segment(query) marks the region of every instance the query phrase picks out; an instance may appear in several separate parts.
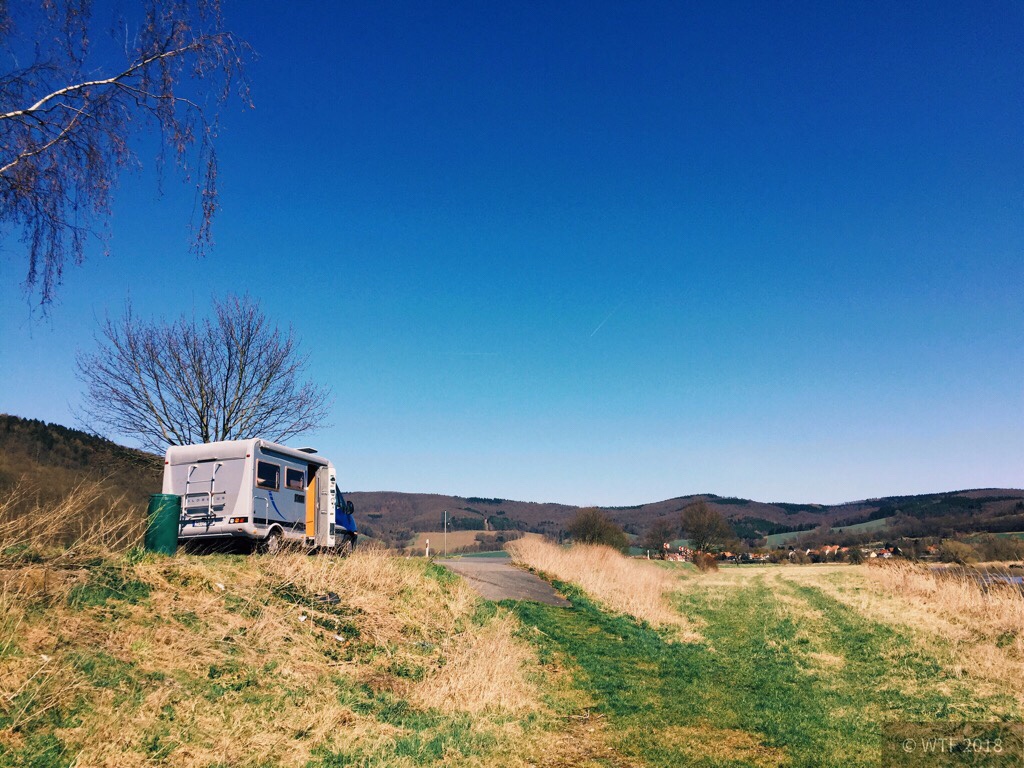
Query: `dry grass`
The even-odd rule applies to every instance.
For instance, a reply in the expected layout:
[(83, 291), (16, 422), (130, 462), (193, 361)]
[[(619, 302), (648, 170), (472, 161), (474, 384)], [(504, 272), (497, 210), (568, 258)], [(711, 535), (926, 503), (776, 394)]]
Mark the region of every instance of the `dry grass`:
[(506, 548), (515, 561), (556, 579), (577, 584), (595, 599), (613, 611), (630, 615), (653, 626), (673, 629), (676, 637), (685, 642), (694, 642), (701, 639), (692, 620), (682, 615), (670, 605), (669, 595), (680, 587), (679, 577), (651, 562), (627, 558), (615, 550), (605, 546), (577, 545), (567, 549), (544, 540), (522, 539), (509, 544)]
[(869, 580), (884, 591), (915, 599), (932, 613), (941, 617), (946, 621), (965, 627), (976, 637), (994, 641), (1002, 638), (1003, 647), (1018, 657), (1024, 658), (1024, 597), (1018, 589), (1008, 585), (990, 584), (984, 587), (967, 570), (939, 571), (913, 563), (897, 561), (868, 567), (865, 572)]
[(870, 566), (865, 569), (865, 577), (870, 586), (866, 609), (875, 615), (910, 627), (930, 644), (944, 648), (943, 658), (946, 667), (956, 675), (964, 675), (985, 681), (1018, 681), (1013, 687), (1019, 701), (1024, 705), (1024, 691), (1019, 683), (1024, 677), (1024, 597), (1015, 587), (996, 585), (982, 586), (965, 572), (944, 574), (914, 563), (898, 562)]
[[(431, 550), (434, 554), (439, 556), (443, 554), (445, 535), (443, 531), (418, 532), (410, 548), (415, 551), (424, 552), (428, 540), (431, 544)], [(454, 552), (459, 549), (476, 545), (477, 541), (476, 536), (485, 532), (476, 530), (468, 531), (458, 530), (460, 531), (449, 531), (447, 535), (447, 544), (450, 552)]]
[(718, 727), (711, 723), (703, 722), (696, 726), (672, 726), (658, 731), (658, 739), (669, 749), (679, 752), (697, 763), (720, 762), (724, 761), (763, 768), (780, 768), (790, 763), (784, 750), (763, 745), (761, 737), (745, 731)]
[[(89, 525), (64, 538), (58, 521), (73, 518), (75, 504), (70, 500), (56, 510), (37, 508), (17, 519), (0, 505), (0, 748), (31, 751), (33, 739), (47, 733), (74, 752), (80, 765), (126, 768), (164, 761), (183, 766), (306, 766), (325, 750), (356, 754), (366, 765), (419, 765), (418, 745), (443, 736), (457, 717), (472, 717), (473, 746), (461, 763), (525, 765), (536, 755), (566, 751), (552, 713), (541, 704), (540, 686), (547, 675), (526, 643), (515, 636), (519, 625), (508, 613), (481, 613), (479, 598), (464, 583), (428, 563), (366, 548), (344, 559), (288, 551), (276, 556), (144, 556), (130, 548), (141, 532), (141, 513), (111, 508), (110, 526)], [(396, 703), (424, 716), (413, 727), (394, 715)], [(536, 714), (523, 724), (515, 719), (528, 711)]]
[[(500, 534), (519, 534), (513, 531), (482, 531), (478, 530), (466, 531), (449, 531), (447, 535), (447, 550), (449, 554), (458, 554), (468, 551), (478, 551), (478, 542), (476, 537), (481, 534), (493, 540)], [(413, 555), (422, 555), (425, 551), (426, 541), (430, 541), (430, 549), (432, 556), (443, 557), (445, 546), (445, 535), (443, 531), (418, 532), (408, 550)], [(521, 538), (533, 538), (544, 539), (541, 534), (527, 532), (521, 534)], [(493, 544), (495, 551), (502, 549), (500, 544)]]
[[(98, 556), (123, 551), (141, 544), (146, 524), (145, 508), (125, 504), (123, 497), (111, 497), (109, 487), (101, 481), (83, 481), (74, 486), (63, 499), (53, 502), (41, 500), (36, 486), (26, 480), (21, 480), (0, 501), (0, 566), (42, 559), (54, 564), (72, 565), (93, 560)], [(89, 513), (83, 514), (83, 507), (88, 507)]]
[(479, 631), (456, 634), (448, 640), (445, 656), (445, 664), (437, 669), (413, 691), (412, 700), (422, 707), (475, 713), (491, 710), (521, 712), (539, 709), (539, 691), (524, 675), (524, 670), (529, 669), (533, 660), (531, 651), (514, 636), (519, 624), (507, 615), (503, 615)]

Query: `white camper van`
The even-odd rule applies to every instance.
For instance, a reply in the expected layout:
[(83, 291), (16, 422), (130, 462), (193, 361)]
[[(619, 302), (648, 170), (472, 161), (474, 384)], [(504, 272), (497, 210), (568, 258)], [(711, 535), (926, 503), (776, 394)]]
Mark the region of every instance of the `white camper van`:
[(179, 527), (179, 542), (236, 538), (250, 540), (265, 552), (276, 552), (284, 541), (290, 541), (313, 547), (348, 552), (355, 544), (357, 535), (350, 502), (346, 503), (337, 487), (336, 473), (332, 464), (312, 449), (296, 449), (256, 438), (168, 448), (166, 453), (162, 493), (182, 496), (182, 508)]

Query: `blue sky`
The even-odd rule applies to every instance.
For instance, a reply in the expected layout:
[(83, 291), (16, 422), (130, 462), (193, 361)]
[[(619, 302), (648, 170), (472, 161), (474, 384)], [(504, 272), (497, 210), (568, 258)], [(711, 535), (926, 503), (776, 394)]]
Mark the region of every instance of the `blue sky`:
[(33, 318), (23, 293), (24, 249), (9, 239), (2, 250), (0, 410), (72, 425), (81, 389), (73, 374), (75, 350), (91, 348), (97, 318), (120, 312), (126, 297), (156, 314), (205, 313), (211, 293), (248, 292), (281, 324), (291, 324), (312, 356), (310, 376), (334, 389), (333, 427), (307, 437), (340, 466), (346, 489), (452, 493), (583, 504), (632, 504), (701, 491), (771, 500), (833, 502), (890, 494), (1024, 484), (1024, 99), (1024, 7), (1017, 3), (904, 4), (736, 3), (311, 3), (227, 2), (227, 21), (260, 55), (250, 68), (256, 110), (227, 109), (219, 145), (222, 202), (212, 255), (199, 261), (186, 250), (191, 195), (170, 178), (159, 197), (146, 152), (141, 172), (124, 178), (116, 196), (110, 258), (95, 254), (67, 277), (48, 319)]

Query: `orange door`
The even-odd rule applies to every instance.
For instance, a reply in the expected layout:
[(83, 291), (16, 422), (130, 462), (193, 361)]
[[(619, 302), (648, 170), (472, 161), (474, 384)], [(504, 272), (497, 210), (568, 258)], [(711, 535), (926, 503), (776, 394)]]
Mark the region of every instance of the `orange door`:
[(313, 538), (315, 534), (315, 528), (317, 489), (317, 474), (311, 473), (305, 499), (305, 535), (310, 538)]

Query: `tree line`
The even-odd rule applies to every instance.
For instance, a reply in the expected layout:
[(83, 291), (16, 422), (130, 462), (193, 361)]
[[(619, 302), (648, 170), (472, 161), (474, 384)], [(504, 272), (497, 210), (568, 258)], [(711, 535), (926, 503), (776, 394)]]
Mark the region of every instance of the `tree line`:
[[(701, 552), (713, 552), (736, 541), (735, 533), (722, 515), (702, 499), (682, 509), (678, 519), (660, 518), (651, 524), (640, 540), (640, 547), (658, 553), (664, 553), (669, 544), (682, 536), (688, 540), (691, 549)], [(586, 508), (578, 511), (567, 526), (567, 534), (576, 543), (607, 545), (621, 551), (628, 551), (631, 542), (623, 528), (615, 523), (597, 508)]]

